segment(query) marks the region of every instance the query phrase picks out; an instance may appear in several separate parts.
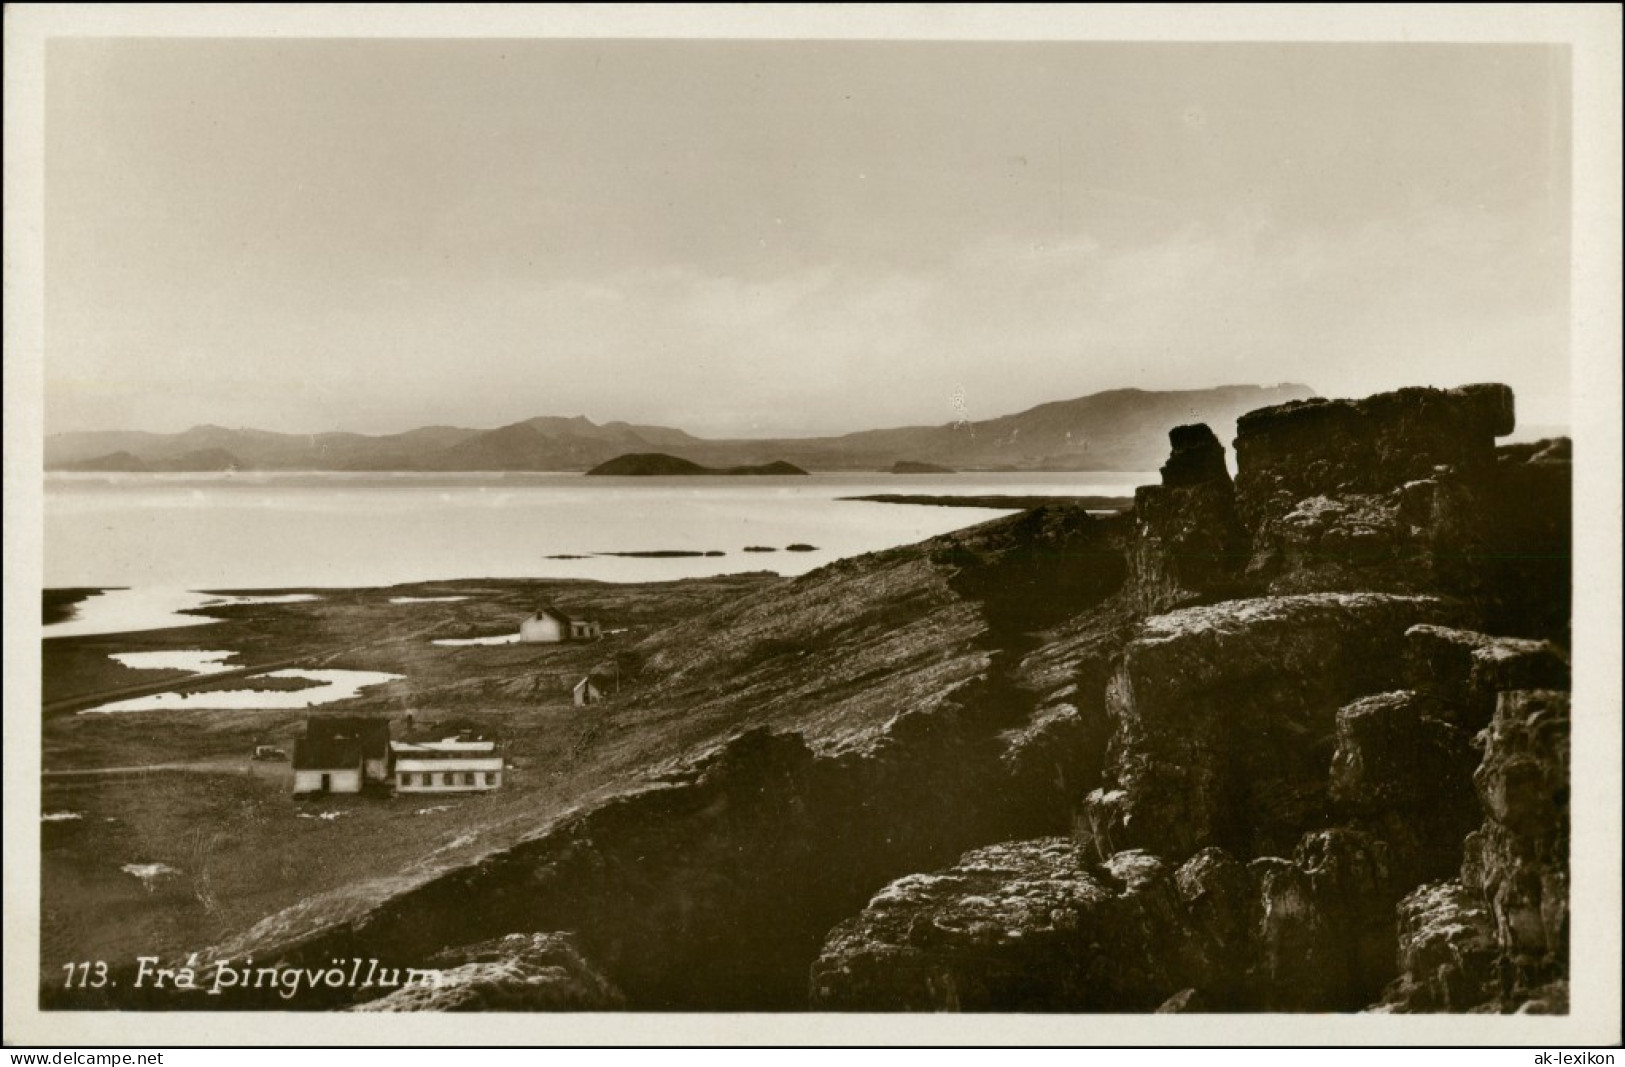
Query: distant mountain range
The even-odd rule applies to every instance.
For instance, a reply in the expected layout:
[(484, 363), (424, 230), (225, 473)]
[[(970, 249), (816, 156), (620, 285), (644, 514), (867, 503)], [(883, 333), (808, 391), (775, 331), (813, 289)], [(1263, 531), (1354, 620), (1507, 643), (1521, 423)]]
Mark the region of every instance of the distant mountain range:
[(889, 470), (899, 463), (933, 464), (959, 470), (1152, 470), (1167, 457), (1169, 426), (1204, 421), (1226, 442), (1233, 435), (1235, 418), (1252, 409), (1316, 395), (1309, 386), (1290, 383), (1271, 386), (1237, 385), (1186, 391), (1113, 390), (1051, 403), (990, 420), (864, 431), (831, 437), (760, 439), (704, 439), (674, 428), (614, 422), (598, 425), (583, 417), (540, 417), (489, 430), (434, 426), (384, 436), (337, 432), (301, 435), (203, 425), (175, 434), (122, 431), (71, 432), (47, 436), (44, 461), (48, 470), (112, 471), (323, 470), (348, 471), (584, 471), (626, 453), (667, 452), (708, 467), (735, 467), (785, 461), (810, 470)]

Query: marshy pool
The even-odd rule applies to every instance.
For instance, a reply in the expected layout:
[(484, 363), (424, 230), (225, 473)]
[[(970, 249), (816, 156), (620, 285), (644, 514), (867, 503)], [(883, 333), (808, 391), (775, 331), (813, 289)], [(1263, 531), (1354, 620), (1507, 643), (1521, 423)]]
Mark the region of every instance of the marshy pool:
[(301, 679), (317, 683), (313, 686), (287, 690), (242, 689), (199, 692), (171, 691), (117, 701), (87, 709), (85, 713), (116, 713), (170, 710), (295, 710), (314, 707), (352, 698), (368, 687), (403, 680), (405, 676), (382, 672), (333, 669), (285, 669), (245, 678), (249, 684), (257, 678)]
[(438, 639), (431, 641), (433, 645), (447, 647), (490, 646), (518, 643), (522, 637), (519, 633), (505, 635), (473, 638), (451, 639)]
[(173, 650), (161, 651), (118, 653), (109, 654), (109, 658), (128, 668), (140, 670), (181, 670), (200, 675), (220, 673), (236, 669), (223, 661), (239, 655), (236, 651), (222, 650)]

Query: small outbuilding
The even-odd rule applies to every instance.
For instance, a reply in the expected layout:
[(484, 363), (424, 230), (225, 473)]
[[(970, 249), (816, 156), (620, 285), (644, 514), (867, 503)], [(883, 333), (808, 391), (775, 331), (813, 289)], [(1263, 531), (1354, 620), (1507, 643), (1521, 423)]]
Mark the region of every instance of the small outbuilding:
[(602, 634), (601, 627), (598, 621), (572, 617), (550, 606), (543, 606), (520, 624), (520, 639), (522, 643), (557, 643), (567, 641), (585, 641), (601, 639)]
[(572, 689), (572, 703), (576, 706), (585, 706), (598, 703), (604, 698), (604, 691), (599, 680), (591, 675), (587, 675), (574, 685)]

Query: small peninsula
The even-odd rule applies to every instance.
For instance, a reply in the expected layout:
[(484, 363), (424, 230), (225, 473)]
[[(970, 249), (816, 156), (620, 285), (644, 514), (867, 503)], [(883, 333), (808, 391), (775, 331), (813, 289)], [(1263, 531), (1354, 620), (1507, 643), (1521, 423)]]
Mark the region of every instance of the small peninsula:
[(720, 468), (705, 467), (683, 458), (663, 453), (628, 453), (607, 461), (587, 471), (587, 475), (614, 476), (713, 476), (736, 475), (807, 475), (807, 471), (788, 462), (778, 461), (761, 465)]

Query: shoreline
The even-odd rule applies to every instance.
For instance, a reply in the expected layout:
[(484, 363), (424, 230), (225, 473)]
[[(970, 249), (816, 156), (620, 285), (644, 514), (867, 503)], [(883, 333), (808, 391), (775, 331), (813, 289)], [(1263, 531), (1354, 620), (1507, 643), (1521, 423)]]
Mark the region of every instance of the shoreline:
[[(555, 603), (565, 610), (619, 624), (673, 619), (684, 602), (785, 580), (773, 571), (758, 568), (731, 574), (619, 583), (585, 578), (470, 578), (323, 589), (315, 599), (283, 600), (277, 594), (307, 589), (258, 589), (244, 602), (196, 607), (174, 624), (43, 636), (42, 710), (48, 720), (106, 701), (161, 692), (206, 689), (266, 671), (299, 668), (390, 669), (377, 655), (395, 648), (407, 663), (470, 652), (466, 649), (435, 649), (433, 639), (511, 630), (540, 603)], [(230, 670), (195, 676), (182, 670), (131, 668), (109, 658), (114, 653), (179, 651), (200, 647), (230, 650), (237, 655)], [(402, 595), (434, 598), (418, 602), (395, 603)]]
[(1117, 496), (1007, 495), (989, 494), (981, 495), (898, 494), (889, 493), (842, 497), (837, 499), (851, 501), (950, 507), (966, 507), (1017, 510), (1026, 510), (1049, 505), (1061, 505), (1103, 511), (1125, 511), (1132, 507), (1134, 498)]
[(76, 586), (61, 587), (42, 587), (42, 626), (68, 622), (78, 617), (78, 605), (86, 600), (119, 587), (107, 586), (94, 587)]

